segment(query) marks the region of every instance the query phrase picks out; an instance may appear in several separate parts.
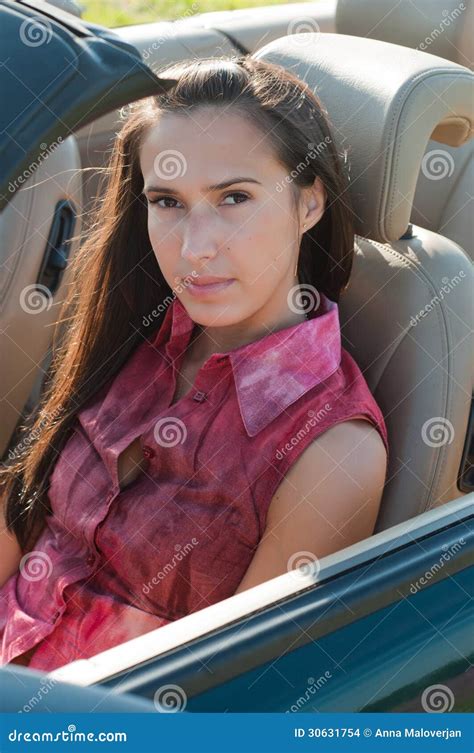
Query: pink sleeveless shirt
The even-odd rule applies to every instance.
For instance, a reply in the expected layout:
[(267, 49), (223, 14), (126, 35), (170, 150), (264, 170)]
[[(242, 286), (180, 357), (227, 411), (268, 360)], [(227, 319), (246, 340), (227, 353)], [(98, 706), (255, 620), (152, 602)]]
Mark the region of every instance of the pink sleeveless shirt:
[[(314, 439), (334, 424), (359, 416), (366, 417), (378, 430), (388, 451), (384, 418), (353, 358), (341, 346), (337, 305), (322, 295), (320, 306), (307, 321), (273, 333), (227, 353), (214, 353), (202, 366), (189, 393), (172, 405), (177, 376), (195, 324), (178, 298), (173, 301), (158, 332), (138, 345), (123, 367), (77, 414), (74, 427), (53, 469), (48, 493), (53, 511), (32, 552), (25, 554), (19, 569), (0, 589), (0, 664), (4, 664), (35, 647), (29, 667), (49, 671), (74, 660), (93, 655), (231, 596), (244, 576), (264, 531), (269, 503), (289, 468)], [(148, 465), (134, 481), (120, 490), (117, 469), (118, 456), (138, 437)]]

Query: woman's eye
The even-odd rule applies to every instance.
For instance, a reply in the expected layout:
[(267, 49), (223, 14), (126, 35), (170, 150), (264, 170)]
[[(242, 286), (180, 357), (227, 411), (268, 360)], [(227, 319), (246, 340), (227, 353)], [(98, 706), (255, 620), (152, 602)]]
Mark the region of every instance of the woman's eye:
[[(155, 199), (148, 198), (147, 200), (149, 204), (156, 204), (162, 201), (167, 201), (176, 202), (177, 200), (170, 196), (162, 196)], [(245, 194), (241, 192), (233, 192), (227, 195), (223, 198), (226, 199), (232, 197), (239, 197), (247, 200), (249, 197)], [(162, 208), (175, 208), (175, 206), (163, 205), (158, 205)], [(242, 201), (237, 201), (236, 204), (245, 203)]]
[[(236, 197), (234, 196), (243, 197), (244, 199), (248, 199), (248, 196), (245, 194), (241, 192), (234, 192), (229, 194), (228, 194), (223, 198)], [(236, 203), (245, 203), (243, 202), (239, 201)]]
[[(151, 204), (156, 204), (161, 201), (165, 200), (172, 201), (177, 201), (177, 200), (170, 196), (161, 196), (163, 197), (158, 197), (157, 199), (153, 199), (153, 200), (148, 198), (148, 203)], [(163, 208), (175, 208), (173, 207), (160, 207)]]

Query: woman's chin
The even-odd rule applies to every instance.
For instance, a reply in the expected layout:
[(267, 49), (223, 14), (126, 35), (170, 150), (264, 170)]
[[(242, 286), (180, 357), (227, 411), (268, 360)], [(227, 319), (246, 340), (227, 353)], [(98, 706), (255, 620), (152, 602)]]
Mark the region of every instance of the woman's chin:
[(183, 294), (180, 298), (190, 317), (197, 323), (205, 327), (226, 326), (232, 325), (242, 321), (245, 317), (245, 312), (239, 312), (237, 307), (232, 303), (216, 299), (202, 299), (200, 300)]

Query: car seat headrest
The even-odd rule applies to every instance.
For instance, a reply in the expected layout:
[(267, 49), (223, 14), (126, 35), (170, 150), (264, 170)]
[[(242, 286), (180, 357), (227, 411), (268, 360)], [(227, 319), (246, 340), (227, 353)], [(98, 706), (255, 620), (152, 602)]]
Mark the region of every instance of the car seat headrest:
[[(461, 145), (472, 137), (474, 116), (474, 76), (465, 67), (423, 52), (380, 41), (336, 34), (299, 34), (276, 39), (260, 49), (251, 56), (280, 65), (305, 82), (320, 98), (328, 113), (339, 152), (348, 151), (351, 200), (355, 214), (356, 234), (386, 243), (400, 239), (408, 227), (419, 170), (440, 170), (440, 165), (426, 164), (425, 151), (429, 139), (453, 146)], [(438, 159), (444, 159), (442, 149)]]

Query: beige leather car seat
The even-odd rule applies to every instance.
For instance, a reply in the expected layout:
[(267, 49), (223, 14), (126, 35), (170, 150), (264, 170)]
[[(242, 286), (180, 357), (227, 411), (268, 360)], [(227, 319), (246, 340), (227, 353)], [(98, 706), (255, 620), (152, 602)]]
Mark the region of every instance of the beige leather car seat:
[(0, 350), (2, 362), (0, 382), (0, 457), (7, 457), (7, 450), (14, 437), (15, 428), (36, 404), (49, 361), (54, 328), (67, 282), (67, 267), (64, 260), (72, 257), (77, 249), (77, 241), (71, 244), (64, 243), (69, 237), (78, 235), (81, 227), (82, 195), (79, 153), (75, 137), (71, 135), (53, 149), (37, 153), (37, 169), (17, 178), (21, 187), (0, 215)]
[[(339, 0), (336, 9), (336, 29), (338, 33), (376, 39), (405, 46), (448, 59), (472, 70), (474, 55), (474, 0), (419, 0), (415, 3), (410, 0)], [(474, 220), (473, 216), (474, 170), (474, 141), (458, 147), (431, 140), (427, 147), (414, 198), (411, 218), (414, 223), (444, 235), (457, 243), (474, 259)]]
[(280, 38), (254, 53), (253, 57), (282, 65), (310, 85), (325, 104), (339, 140), (340, 154), (350, 145), (350, 193), (356, 217), (357, 244), (351, 283), (339, 302), (343, 344), (358, 362), (384, 415), (388, 429), (390, 452), (387, 480), (376, 530), (382, 530), (459, 496), (458, 477), (467, 431), (472, 391), (473, 268), (468, 258), (452, 240), (416, 226), (411, 227), (409, 222), (416, 183), (428, 138), (434, 133), (441, 143), (464, 143), (472, 132), (472, 73), (459, 65), (430, 55), (370, 39), (329, 34), (307, 35), (307, 44), (293, 42), (292, 37)]

